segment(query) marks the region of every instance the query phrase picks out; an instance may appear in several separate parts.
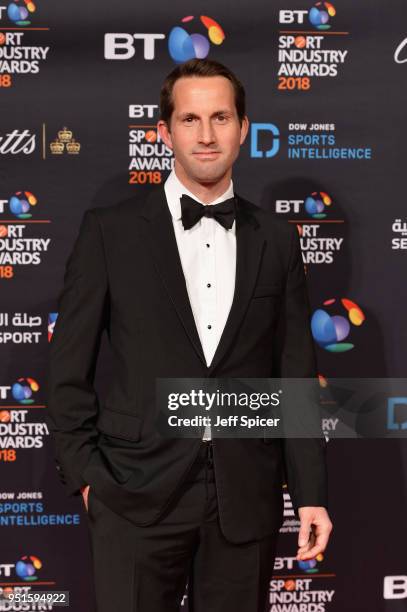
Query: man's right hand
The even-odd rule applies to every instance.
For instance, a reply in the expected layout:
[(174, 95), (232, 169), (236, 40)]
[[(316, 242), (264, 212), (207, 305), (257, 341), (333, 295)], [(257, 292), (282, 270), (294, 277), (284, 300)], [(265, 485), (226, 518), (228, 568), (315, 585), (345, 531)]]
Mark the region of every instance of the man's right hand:
[(90, 485), (86, 485), (82, 487), (81, 487), (80, 491), (81, 491), (84, 502), (86, 509), (87, 512), (88, 510), (88, 496)]

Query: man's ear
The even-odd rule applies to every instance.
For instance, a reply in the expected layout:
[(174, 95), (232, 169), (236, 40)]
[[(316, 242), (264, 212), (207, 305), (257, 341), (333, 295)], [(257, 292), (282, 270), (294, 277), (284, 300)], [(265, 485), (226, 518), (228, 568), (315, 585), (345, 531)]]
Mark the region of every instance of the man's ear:
[(246, 138), (249, 128), (250, 123), (248, 118), (246, 114), (243, 118), (241, 127), (240, 144), (241, 145), (243, 144)]
[(173, 149), (172, 142), (171, 133), (168, 127), (167, 122), (163, 120), (159, 120), (157, 124), (157, 128), (160, 136), (163, 141), (168, 148)]

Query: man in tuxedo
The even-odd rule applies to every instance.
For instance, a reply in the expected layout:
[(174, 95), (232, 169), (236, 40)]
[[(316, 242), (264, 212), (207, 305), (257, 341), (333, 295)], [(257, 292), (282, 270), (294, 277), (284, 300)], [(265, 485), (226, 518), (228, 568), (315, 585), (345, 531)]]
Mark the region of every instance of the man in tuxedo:
[[(70, 495), (83, 494), (90, 530), (98, 611), (176, 612), (187, 584), (190, 610), (254, 612), (265, 610), (278, 533), (283, 520), (282, 484), (287, 483), (295, 511), (301, 522), (296, 559), (310, 559), (325, 549), (332, 526), (327, 511), (326, 444), (324, 438), (217, 438), (208, 426), (198, 438), (162, 437), (156, 427), (155, 386), (157, 378), (226, 378), (315, 377), (316, 370), (306, 285), (297, 230), (237, 194), (231, 179), (232, 167), (248, 132), (244, 87), (232, 72), (222, 64), (208, 60), (192, 60), (174, 68), (161, 89), (159, 134), (175, 155), (174, 167), (163, 186), (154, 187), (141, 204), (137, 199), (85, 211), (76, 241), (67, 262), (59, 312), (50, 346), (48, 401), (50, 426), (56, 445), (57, 467)], [(101, 336), (106, 329), (114, 362), (114, 378), (102, 407), (94, 388), (94, 377)]]

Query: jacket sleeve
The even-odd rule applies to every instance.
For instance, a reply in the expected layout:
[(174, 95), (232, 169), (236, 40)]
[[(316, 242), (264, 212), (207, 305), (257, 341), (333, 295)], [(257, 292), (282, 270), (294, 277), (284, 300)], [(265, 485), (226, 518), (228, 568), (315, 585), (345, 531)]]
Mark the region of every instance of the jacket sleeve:
[[(290, 253), (284, 299), (277, 329), (278, 353), (275, 357), (281, 378), (315, 378), (317, 374), (315, 351), (310, 322), (310, 310), (304, 269), (298, 232), (295, 225), (290, 225), (292, 231)], [(326, 451), (327, 444), (321, 429), (321, 437), (287, 438), (283, 439), (285, 468), (287, 484), (294, 510), (298, 515), (298, 508), (302, 506), (328, 506)], [(299, 405), (295, 410), (302, 410)]]
[(81, 487), (87, 484), (84, 480), (82, 474), (92, 454), (97, 448), (96, 442), (98, 435), (95, 425), (99, 408), (97, 395), (93, 386), (97, 359), (103, 330), (107, 325), (109, 304), (108, 297), (108, 284), (101, 225), (95, 209), (88, 209), (83, 215), (78, 235), (66, 263), (63, 288), (58, 300), (58, 314), (51, 339), (47, 373), (48, 393), (47, 415), (50, 429), (55, 444), (57, 468), (68, 495), (78, 495)]

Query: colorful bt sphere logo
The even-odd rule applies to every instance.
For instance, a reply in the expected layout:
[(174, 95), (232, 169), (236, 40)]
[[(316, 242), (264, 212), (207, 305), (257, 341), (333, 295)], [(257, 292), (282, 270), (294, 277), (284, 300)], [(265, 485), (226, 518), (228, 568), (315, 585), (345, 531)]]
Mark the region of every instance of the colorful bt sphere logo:
[(41, 569), (42, 565), (41, 560), (37, 557), (33, 555), (25, 555), (16, 563), (15, 567), (17, 575), (25, 581), (35, 581), (39, 578), (35, 575), (37, 570)]
[(35, 399), (31, 396), (39, 390), (39, 384), (35, 379), (28, 377), (26, 378), (20, 377), (17, 382), (12, 385), (12, 397), (16, 400), (21, 404), (30, 404), (34, 403)]
[(301, 561), (301, 560), (297, 561), (299, 569), (300, 569), (306, 573), (317, 573), (318, 571), (317, 563), (322, 561), (324, 558), (323, 556), (320, 552), (315, 558)]
[(14, 1), (16, 2), (12, 2), (8, 5), (7, 14), (10, 20), (14, 22), (16, 25), (23, 26), (30, 25), (31, 21), (27, 19), (29, 13), (35, 12), (36, 8), (35, 4), (30, 0), (24, 0), (25, 7), (18, 4), (19, 0)]
[[(349, 299), (341, 298), (340, 300), (332, 299), (327, 300), (322, 304), (327, 309), (317, 309), (314, 313), (311, 320), (311, 328), (314, 339), (322, 349), (335, 353), (346, 352), (354, 348), (354, 344), (347, 342), (343, 342), (349, 335), (351, 328), (351, 324), (355, 326), (361, 326), (366, 317), (358, 305)], [(330, 311), (338, 309), (338, 301), (345, 314), (330, 314)]]
[(325, 210), (332, 204), (332, 200), (328, 194), (324, 192), (314, 192), (306, 198), (304, 203), (306, 211), (312, 218), (317, 219), (322, 219), (327, 216)]
[[(168, 42), (168, 47), (171, 58), (178, 63), (182, 63), (191, 59), (203, 59), (207, 57), (210, 47), (210, 42), (216, 45), (221, 45), (225, 38), (225, 35), (220, 25), (214, 20), (207, 16), (200, 16), (200, 20), (207, 30), (208, 38), (200, 33), (194, 33), (190, 34), (183, 28), (179, 26), (175, 26), (170, 32)], [(194, 20), (194, 16), (186, 16), (180, 22), (187, 23)]]
[(9, 200), (9, 204), (10, 212), (20, 219), (28, 219), (32, 217), (31, 208), (37, 204), (37, 198), (31, 192), (25, 191), (17, 191)]
[(320, 30), (327, 30), (331, 28), (331, 25), (328, 23), (330, 18), (336, 15), (336, 11), (334, 7), (331, 3), (327, 2), (317, 2), (314, 7), (311, 8), (309, 12), (309, 20), (311, 24)]

